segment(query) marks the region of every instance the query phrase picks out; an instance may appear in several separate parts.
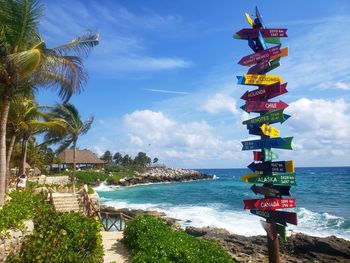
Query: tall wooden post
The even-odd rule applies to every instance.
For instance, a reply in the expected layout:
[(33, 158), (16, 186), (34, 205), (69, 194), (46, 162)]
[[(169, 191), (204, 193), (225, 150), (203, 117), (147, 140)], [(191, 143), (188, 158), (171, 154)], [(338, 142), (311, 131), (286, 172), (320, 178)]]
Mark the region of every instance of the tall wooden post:
[[(247, 73), (243, 76), (238, 76), (238, 85), (255, 85), (259, 88), (252, 91), (246, 91), (241, 98), (247, 102), (241, 108), (249, 113), (253, 112), (260, 113), (258, 117), (243, 121), (243, 125), (247, 125), (249, 134), (261, 136), (259, 140), (242, 141), (243, 150), (261, 150), (253, 152), (255, 160), (247, 167), (253, 171), (241, 177), (243, 181), (254, 184), (251, 189), (254, 193), (264, 195), (265, 198), (244, 200), (244, 209), (250, 209), (250, 213), (263, 217), (267, 221), (260, 221), (267, 234), (268, 259), (270, 263), (280, 263), (278, 234), (281, 240), (286, 240), (285, 226), (289, 223), (297, 225), (297, 213), (281, 211), (278, 209), (295, 208), (295, 198), (282, 198), (282, 196), (290, 196), (290, 187), (296, 184), (293, 161), (272, 161), (279, 158), (277, 154), (272, 152), (272, 148), (292, 150), (291, 144), (293, 137), (280, 138), (280, 131), (270, 125), (278, 122), (282, 123), (287, 120), (290, 116), (282, 112), (289, 105), (281, 101), (271, 103), (270, 99), (288, 92), (282, 77), (275, 75), (267, 75), (268, 72), (280, 66), (280, 58), (288, 55), (288, 48), (281, 48), (280, 37), (287, 37), (286, 33), (287, 29), (277, 28), (266, 28), (258, 9), (256, 7), (254, 20), (246, 12), (245, 17), (252, 28), (244, 28), (236, 33), (233, 38), (248, 40), (248, 45), (255, 53), (244, 57), (237, 63), (241, 65), (250, 67)], [(275, 44), (271, 48), (266, 44)], [(261, 187), (255, 184), (263, 184)]]

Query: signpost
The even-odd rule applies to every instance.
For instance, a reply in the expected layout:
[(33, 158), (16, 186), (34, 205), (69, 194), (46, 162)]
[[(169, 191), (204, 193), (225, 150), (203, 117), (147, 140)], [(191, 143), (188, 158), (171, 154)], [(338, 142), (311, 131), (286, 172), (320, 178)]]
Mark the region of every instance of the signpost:
[(250, 66), (256, 64), (261, 61), (269, 61), (272, 56), (277, 55), (281, 53), (280, 49), (281, 45), (280, 45), (264, 50), (258, 52), (244, 57), (237, 63), (244, 66)]
[[(283, 123), (291, 116), (282, 112), (289, 106), (284, 101), (272, 102), (268, 100), (288, 92), (282, 77), (275, 75), (264, 75), (268, 72), (280, 66), (280, 59), (288, 55), (288, 47), (282, 48), (280, 38), (287, 37), (287, 29), (281, 28), (267, 28), (257, 7), (255, 13), (255, 18), (245, 13), (246, 18), (251, 28), (243, 28), (234, 35), (235, 39), (247, 40), (249, 47), (256, 53), (245, 56), (239, 60), (238, 64), (250, 67), (247, 73), (242, 76), (237, 76), (238, 84), (258, 86), (258, 88), (244, 93), (241, 98), (246, 102), (241, 108), (249, 113), (257, 112), (259, 116), (243, 121), (242, 125), (246, 125), (250, 134), (260, 136), (259, 140), (242, 141), (242, 150), (253, 150), (254, 160), (248, 167), (254, 172), (243, 175), (241, 180), (254, 185), (250, 188), (255, 194), (263, 195), (264, 198), (244, 200), (244, 209), (250, 209), (251, 213), (267, 220), (260, 222), (267, 233), (267, 240), (269, 263), (279, 263), (279, 239), (286, 241), (286, 229), (287, 224), (297, 225), (297, 214), (293, 212), (280, 211), (280, 209), (295, 208), (296, 204), (295, 198), (282, 198), (282, 196), (291, 196), (290, 187), (296, 185), (296, 175), (293, 161), (271, 161), (279, 158), (277, 154), (271, 151), (271, 148), (292, 150), (292, 137), (280, 137), (280, 131), (270, 125), (277, 123)], [(271, 46), (267, 44), (276, 44)]]
[(283, 110), (289, 106), (289, 105), (285, 103), (282, 101), (276, 102), (258, 101), (253, 101), (249, 100), (251, 101), (247, 101), (246, 106), (246, 110), (248, 113), (253, 112), (263, 112), (271, 110)]
[(267, 113), (255, 118), (247, 120), (242, 122), (242, 124), (260, 124), (267, 123), (271, 124), (280, 122), (281, 124), (285, 121), (291, 116), (286, 114), (285, 113), (284, 115), (283, 110), (275, 110), (271, 111), (268, 111)]
[(243, 146), (242, 150), (251, 150), (265, 148), (275, 148), (292, 150), (291, 142), (292, 142), (293, 137), (288, 137), (282, 138), (278, 137), (280, 138), (268, 138), (264, 139), (247, 141), (243, 141), (241, 142)]
[(260, 86), (259, 89), (254, 90), (249, 92), (247, 90), (241, 97), (241, 99), (245, 100), (262, 101), (270, 99), (281, 95), (288, 92), (286, 88), (287, 84), (287, 83), (282, 84), (278, 83), (275, 84)]

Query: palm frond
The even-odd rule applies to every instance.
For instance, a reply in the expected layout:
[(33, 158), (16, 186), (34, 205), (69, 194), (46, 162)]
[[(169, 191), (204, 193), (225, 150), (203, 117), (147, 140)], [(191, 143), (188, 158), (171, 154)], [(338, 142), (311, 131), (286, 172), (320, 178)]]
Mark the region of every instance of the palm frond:
[(12, 48), (12, 52), (17, 52), (25, 50), (33, 39), (35, 39), (37, 36), (36, 32), (38, 31), (39, 19), (41, 15), (43, 9), (43, 5), (39, 4), (39, 0), (1, 0), (0, 5), (1, 6), (0, 13), (0, 24), (5, 27), (5, 35), (6, 41)]
[(65, 44), (59, 46), (55, 48), (53, 48), (53, 52), (54, 51), (61, 55), (75, 54), (77, 56), (88, 56), (88, 55), (94, 46), (98, 45), (99, 41), (99, 35), (98, 33), (94, 33), (91, 31), (89, 31), (83, 35), (76, 38)]
[(81, 130), (80, 131), (80, 135), (86, 134), (91, 127), (94, 120), (94, 116), (92, 116), (86, 121), (85, 121), (83, 125)]
[(87, 75), (83, 65), (82, 61), (79, 57), (73, 56), (58, 56), (51, 52), (43, 52), (41, 67), (33, 77), (33, 79), (41, 84), (41, 85), (54, 86), (59, 87), (59, 95), (66, 103), (69, 99), (73, 93), (80, 93), (83, 89), (83, 87), (86, 82)]
[(30, 49), (30, 50), (14, 53), (8, 56), (8, 60), (10, 61), (10, 64), (13, 64), (17, 70), (16, 71), (16, 76), (18, 76), (17, 82), (25, 79), (37, 69), (41, 61), (41, 53), (39, 49)]

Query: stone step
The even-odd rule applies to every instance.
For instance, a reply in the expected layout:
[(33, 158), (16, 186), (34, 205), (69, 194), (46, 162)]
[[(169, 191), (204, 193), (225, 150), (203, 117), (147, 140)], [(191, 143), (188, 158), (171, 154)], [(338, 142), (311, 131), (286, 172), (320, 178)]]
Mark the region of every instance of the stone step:
[(63, 202), (55, 202), (52, 204), (57, 205), (72, 205), (76, 204), (79, 205), (83, 205), (83, 204), (82, 202), (74, 201), (65, 201)]
[(78, 200), (53, 200), (53, 203), (55, 204), (59, 204), (74, 203), (83, 203), (82, 201)]

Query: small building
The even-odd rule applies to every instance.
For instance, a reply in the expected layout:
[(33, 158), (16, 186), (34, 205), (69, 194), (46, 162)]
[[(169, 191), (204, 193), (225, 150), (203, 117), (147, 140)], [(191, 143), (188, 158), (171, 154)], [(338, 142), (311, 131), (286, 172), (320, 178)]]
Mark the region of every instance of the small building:
[[(77, 149), (76, 152), (76, 168), (103, 168), (106, 162), (102, 160), (97, 157), (94, 153), (89, 150), (86, 149), (82, 150)], [(59, 159), (60, 158), (61, 162), (59, 166), (64, 169), (69, 168), (73, 168), (73, 150), (71, 149), (67, 149), (58, 155)]]

